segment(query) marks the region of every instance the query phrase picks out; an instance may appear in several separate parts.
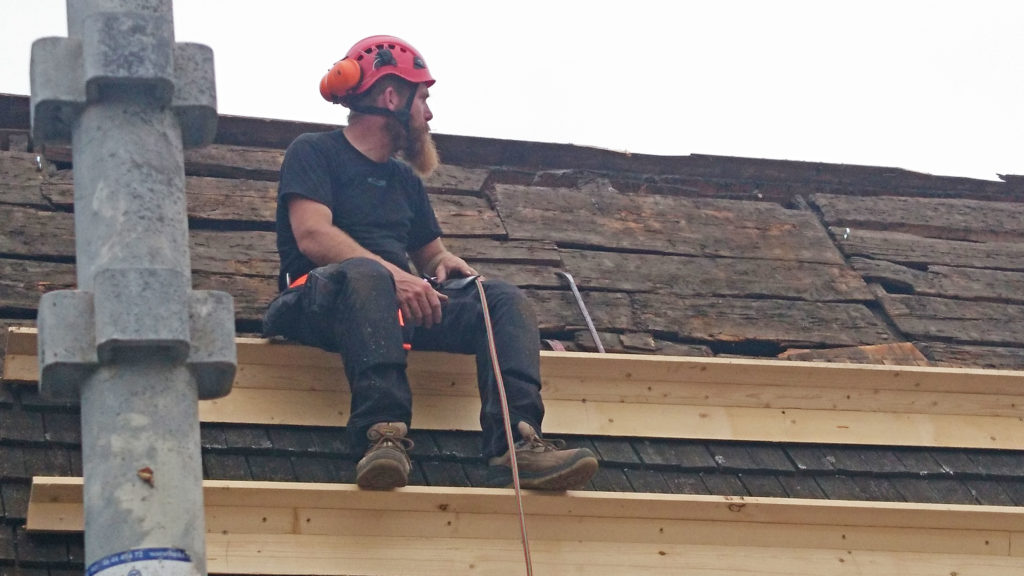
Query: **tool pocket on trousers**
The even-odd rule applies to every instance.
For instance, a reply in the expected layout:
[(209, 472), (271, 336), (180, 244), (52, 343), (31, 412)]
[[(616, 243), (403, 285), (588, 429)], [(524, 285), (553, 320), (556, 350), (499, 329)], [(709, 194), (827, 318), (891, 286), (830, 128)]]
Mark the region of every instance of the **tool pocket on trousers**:
[(280, 336), (292, 340), (300, 340), (299, 336), (303, 318), (301, 287), (284, 290), (270, 303), (263, 319), (263, 335), (267, 337)]

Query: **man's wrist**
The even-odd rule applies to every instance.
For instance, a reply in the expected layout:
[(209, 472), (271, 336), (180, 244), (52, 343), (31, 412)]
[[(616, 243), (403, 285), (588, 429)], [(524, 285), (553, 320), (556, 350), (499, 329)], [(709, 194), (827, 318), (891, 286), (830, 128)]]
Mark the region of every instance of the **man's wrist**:
[(436, 276), (437, 267), (445, 256), (451, 254), (445, 249), (436, 255), (426, 264), (425, 269), (425, 273), (430, 276)]

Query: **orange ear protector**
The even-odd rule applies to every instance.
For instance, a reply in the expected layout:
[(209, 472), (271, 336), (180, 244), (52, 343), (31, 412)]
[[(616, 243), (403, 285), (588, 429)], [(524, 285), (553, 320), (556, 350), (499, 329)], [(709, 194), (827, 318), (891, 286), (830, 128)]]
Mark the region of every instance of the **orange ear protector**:
[(320, 83), (320, 93), (325, 100), (336, 103), (352, 89), (358, 85), (362, 78), (362, 72), (358, 63), (354, 60), (346, 58), (335, 63), (331, 69), (325, 74)]

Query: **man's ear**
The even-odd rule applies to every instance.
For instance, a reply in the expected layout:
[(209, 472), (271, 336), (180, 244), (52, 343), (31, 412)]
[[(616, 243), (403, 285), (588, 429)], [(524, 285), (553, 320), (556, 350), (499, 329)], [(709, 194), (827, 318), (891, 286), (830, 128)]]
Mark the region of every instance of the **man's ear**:
[(397, 90), (392, 86), (387, 86), (382, 94), (381, 102), (383, 107), (389, 110), (394, 111), (398, 109), (401, 103), (400, 100), (400, 96)]

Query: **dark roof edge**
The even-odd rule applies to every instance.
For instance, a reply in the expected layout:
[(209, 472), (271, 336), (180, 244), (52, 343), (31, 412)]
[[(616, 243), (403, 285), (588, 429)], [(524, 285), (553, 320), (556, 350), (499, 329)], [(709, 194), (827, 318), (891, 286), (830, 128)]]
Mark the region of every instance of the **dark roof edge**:
[[(952, 176), (938, 176), (897, 168), (815, 162), (692, 154), (685, 156), (662, 156), (614, 151), (586, 146), (440, 134), (434, 136), (445, 163), (467, 166), (496, 167), (530, 170), (571, 170), (604, 173), (628, 173), (649, 176), (683, 175), (693, 178), (723, 178), (767, 182), (805, 182), (966, 192), (994, 199), (1004, 195), (1008, 201), (1019, 201), (1024, 192), (1024, 176), (1000, 175), (1004, 182)], [(299, 134), (337, 129), (343, 125), (221, 115), (215, 142), (220, 144), (284, 149)], [(29, 100), (27, 96), (0, 94), (0, 129), (28, 130), (29, 125)]]

